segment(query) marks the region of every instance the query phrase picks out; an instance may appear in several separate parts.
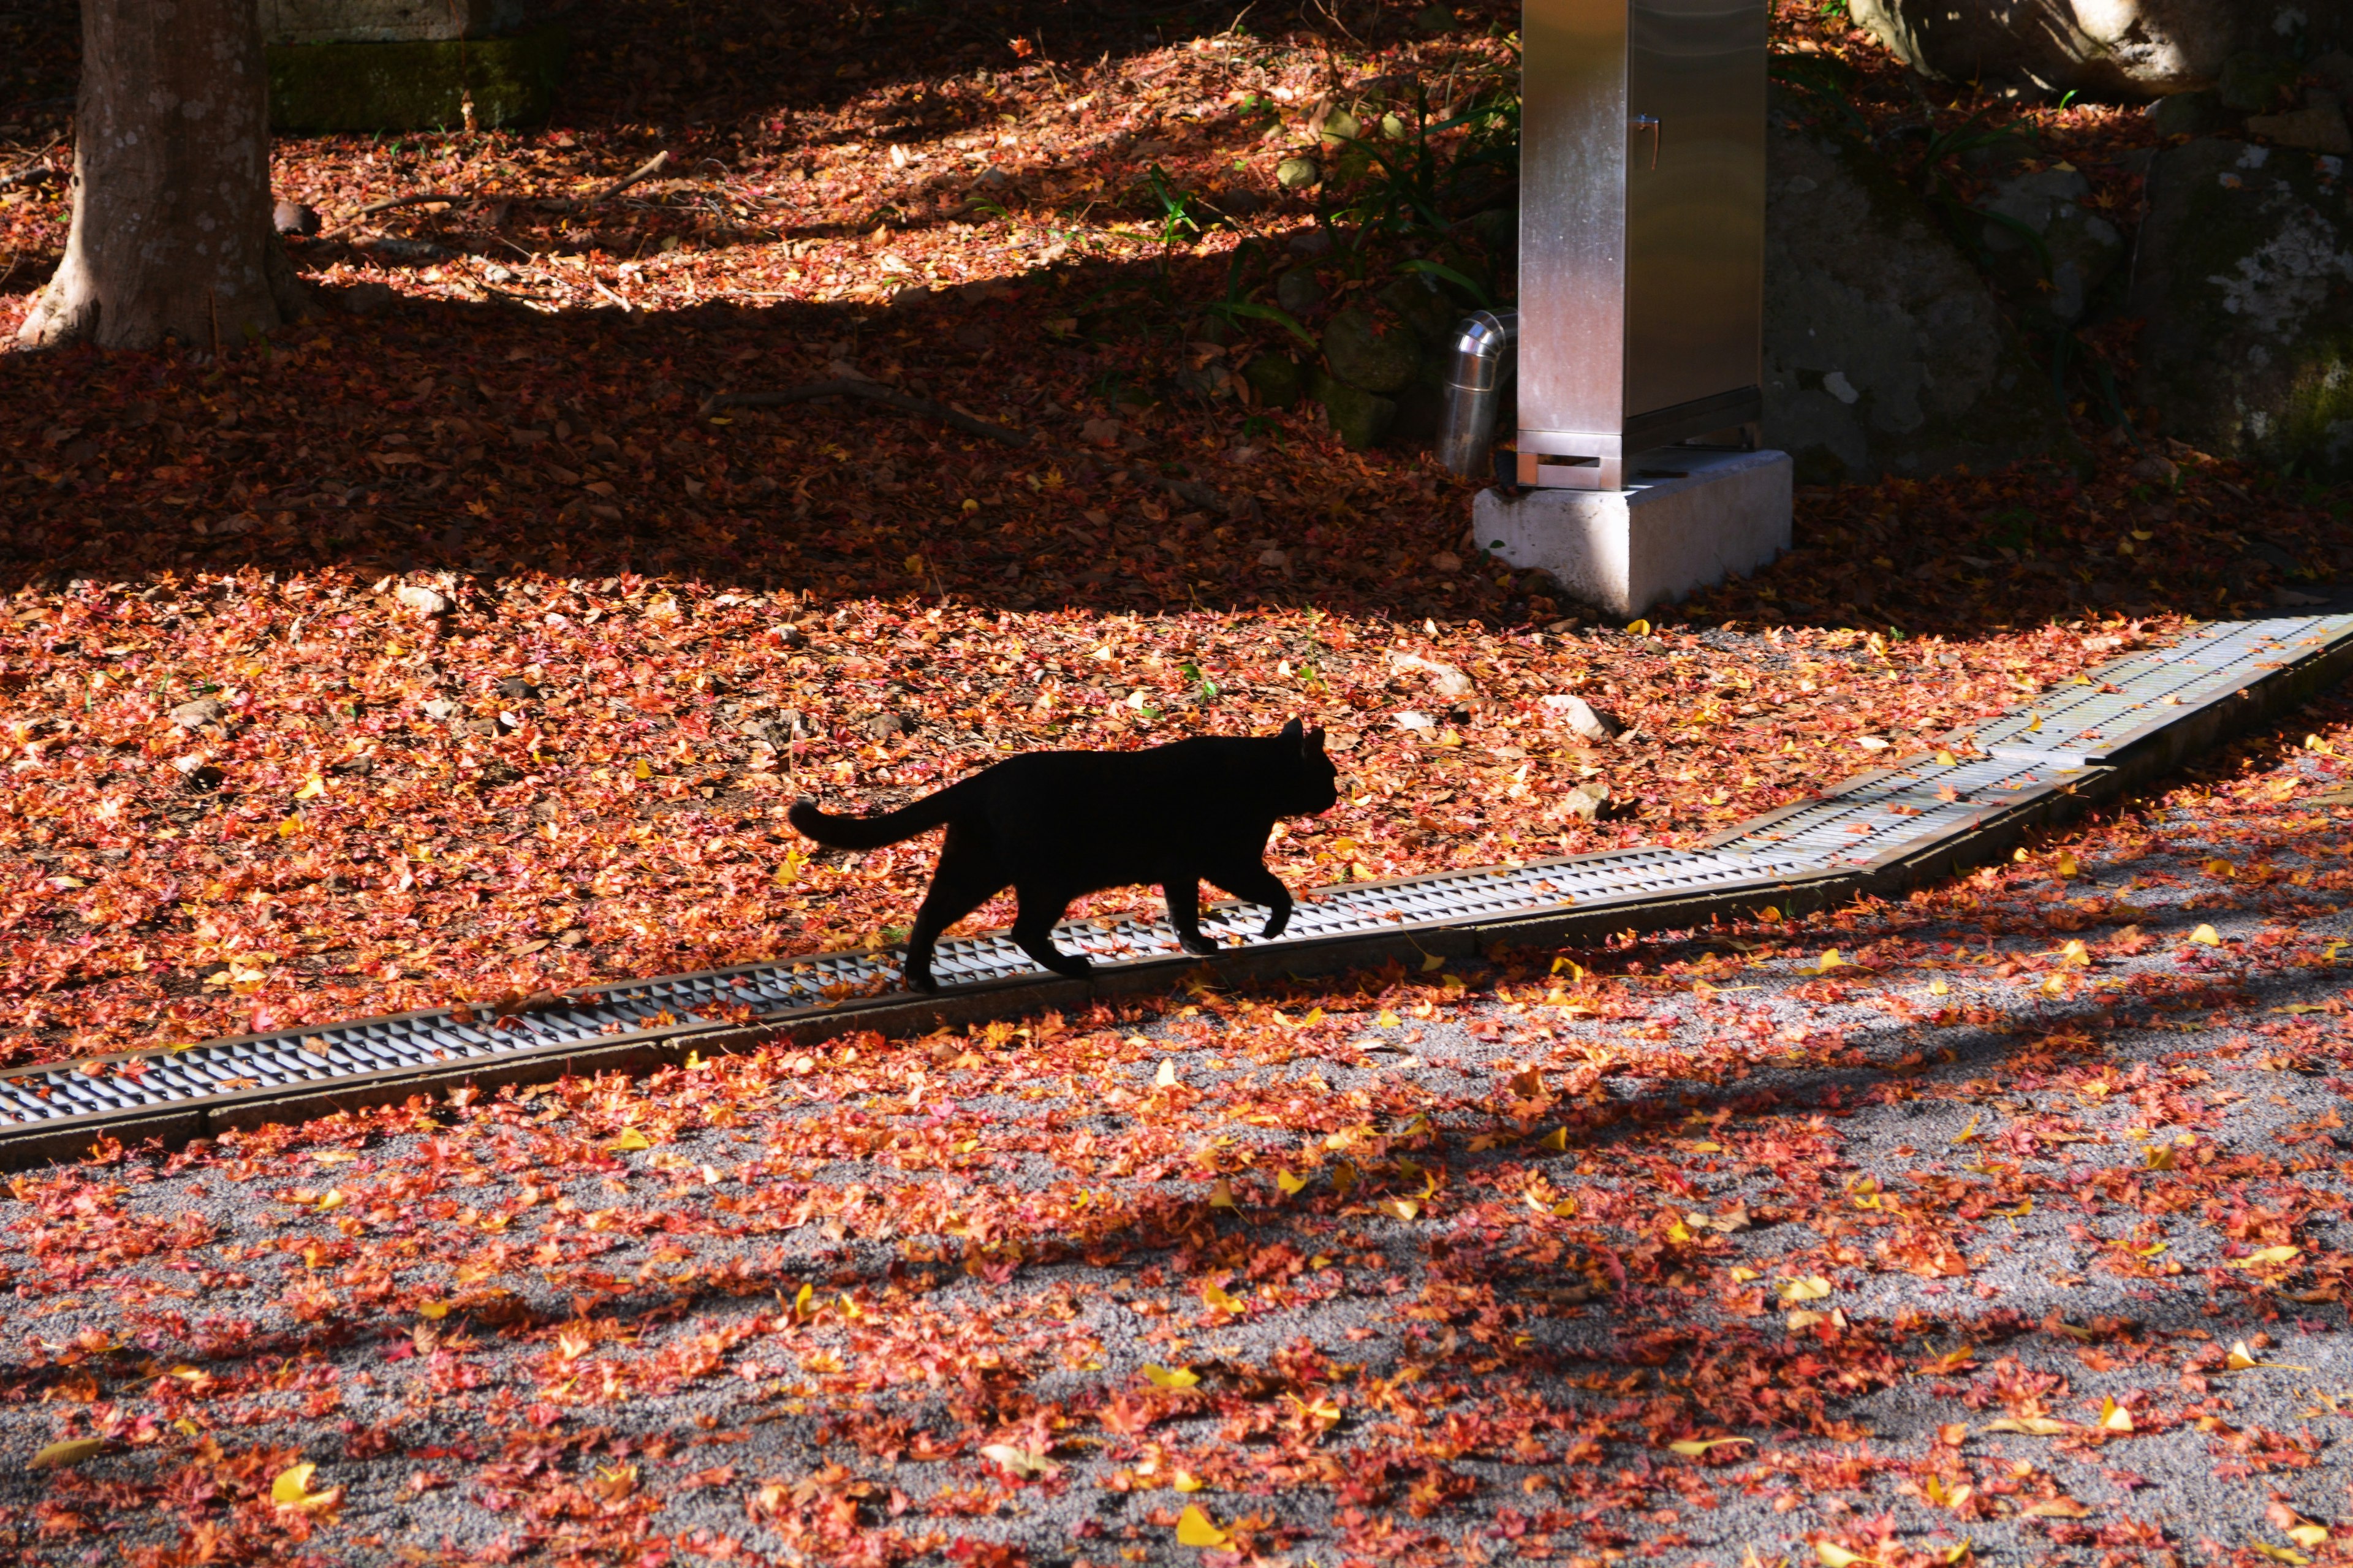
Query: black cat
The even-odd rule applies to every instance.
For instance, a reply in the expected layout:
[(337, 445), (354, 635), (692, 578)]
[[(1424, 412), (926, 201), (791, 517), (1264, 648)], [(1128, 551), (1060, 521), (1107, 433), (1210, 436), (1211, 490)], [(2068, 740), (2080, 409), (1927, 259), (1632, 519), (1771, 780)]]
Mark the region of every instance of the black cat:
[(1206, 955), (1217, 948), (1198, 929), (1198, 881), (1203, 880), (1272, 910), (1261, 934), (1271, 939), (1285, 929), (1294, 901), (1261, 858), (1271, 828), (1280, 816), (1322, 813), (1336, 801), (1336, 769), (1324, 753), (1323, 730), (1306, 731), (1294, 720), (1274, 737), (1198, 737), (1132, 752), (1045, 752), (1008, 759), (886, 816), (866, 819), (829, 816), (804, 798), (789, 810), (791, 825), (814, 841), (840, 849), (873, 849), (945, 824), (947, 833), (934, 877), (911, 931), (903, 969), (910, 988), (935, 991), (929, 966), (939, 934), (1010, 883), (1019, 898), (1011, 936), (1038, 963), (1074, 978), (1091, 973), (1089, 960), (1056, 950), (1050, 933), (1070, 902), (1086, 893), (1122, 885), (1156, 882), (1164, 890), (1172, 923), (1187, 951)]

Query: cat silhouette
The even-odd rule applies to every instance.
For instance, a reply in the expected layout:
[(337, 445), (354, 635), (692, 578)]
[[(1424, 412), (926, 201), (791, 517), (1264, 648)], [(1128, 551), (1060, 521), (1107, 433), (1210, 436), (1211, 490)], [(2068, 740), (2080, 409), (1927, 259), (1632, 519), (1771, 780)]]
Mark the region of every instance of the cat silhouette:
[(1323, 813), (1337, 801), (1336, 769), (1325, 754), (1324, 730), (1305, 731), (1296, 719), (1272, 736), (1191, 738), (1136, 752), (1041, 752), (1009, 758), (887, 815), (868, 818), (828, 815), (803, 798), (787, 813), (793, 827), (818, 844), (840, 849), (873, 849), (944, 825), (947, 830), (940, 858), (908, 942), (903, 973), (912, 990), (937, 990), (929, 968), (940, 933), (1010, 884), (1018, 897), (1012, 938), (1032, 958), (1052, 972), (1084, 978), (1092, 963), (1054, 947), (1050, 932), (1071, 901), (1089, 892), (1131, 884), (1158, 884), (1182, 946), (1199, 955), (1217, 951), (1198, 927), (1199, 881), (1271, 910), (1261, 935), (1272, 939), (1286, 928), (1294, 900), (1263, 861), (1266, 841), (1279, 817)]

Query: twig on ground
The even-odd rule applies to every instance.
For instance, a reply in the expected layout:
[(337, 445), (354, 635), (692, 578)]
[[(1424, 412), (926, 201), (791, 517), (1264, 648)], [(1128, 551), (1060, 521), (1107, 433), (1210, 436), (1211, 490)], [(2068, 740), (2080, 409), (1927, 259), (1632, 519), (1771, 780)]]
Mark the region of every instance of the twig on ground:
[[(322, 240), (338, 238), (354, 230), (364, 218), (401, 207), (438, 203), (455, 205), (480, 202), (493, 197), (471, 194), (424, 192), (386, 198), (358, 208), (335, 227), (316, 237)], [(655, 174), (666, 165), (669, 155), (666, 149), (635, 170), (582, 200), (543, 199), (537, 204), (543, 211), (571, 211), (596, 205)], [(528, 199), (500, 192), (499, 198), (512, 201)]]
[(879, 383), (847, 378), (805, 384), (774, 391), (721, 394), (703, 404), (704, 414), (730, 407), (770, 407), (829, 396), (849, 396), (895, 408), (900, 411), (939, 421), (965, 433), (1019, 447), (1030, 445), (1030, 437), (1025, 433), (972, 416), (938, 402), (904, 394)]
[(631, 173), (607, 185), (580, 205), (599, 205), (660, 171), (668, 162), (669, 153), (664, 149)]
[(470, 203), (482, 198), (474, 195), (443, 193), (416, 193), (385, 199), (362, 206), (333, 228), (323, 232), (315, 237), (322, 241), (340, 237), (361, 226), (361, 220), (375, 215), (404, 206), (438, 203), (452, 204)]
[(15, 169), (0, 174), (0, 191), (5, 191), (19, 184), (37, 183), (47, 178), (56, 177), (64, 173), (50, 166), (47, 161), (50, 153), (66, 144), (60, 140), (44, 149), (30, 161)]

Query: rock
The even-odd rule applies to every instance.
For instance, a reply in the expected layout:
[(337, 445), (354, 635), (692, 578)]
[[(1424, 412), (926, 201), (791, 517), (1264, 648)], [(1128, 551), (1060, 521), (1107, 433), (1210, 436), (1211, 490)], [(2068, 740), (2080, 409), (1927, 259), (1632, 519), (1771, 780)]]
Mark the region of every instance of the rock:
[(2163, 138), (2210, 134), (2223, 129), (2231, 116), (2217, 92), (2211, 90), (2177, 94), (2157, 100), (2146, 111), (2157, 133)]
[[(2081, 205), (2091, 197), (2091, 184), (2083, 174), (2071, 168), (2052, 168), (2017, 176), (1998, 185), (1979, 209), (1992, 216), (1982, 226), (1981, 237), (1998, 280), (2024, 312), (2054, 318), (2060, 326), (2072, 325), (2084, 316), (2087, 296), (2114, 271), (2125, 254), (2125, 239), (2112, 223)], [(2044, 251), (2040, 255), (2019, 228), (2023, 227), (2041, 240)]]
[(1323, 301), (1324, 294), (1314, 269), (1307, 265), (1288, 268), (1278, 277), (1276, 284), (1276, 302), (1281, 309), (1296, 317), (1304, 316), (1317, 308)]
[(1584, 699), (1569, 694), (1552, 694), (1541, 698), (1540, 703), (1547, 711), (1559, 717), (1576, 733), (1596, 742), (1606, 742), (1615, 738), (1620, 731), (1615, 721), (1591, 707)]
[(501, 679), (495, 688), (501, 697), (511, 701), (534, 700), (542, 696), (541, 689), (518, 675)]
[(214, 698), (206, 697), (183, 703), (170, 710), (168, 717), (173, 723), (190, 730), (222, 721), (227, 712), (225, 705)]
[(1313, 374), (1308, 389), (1311, 395), (1323, 405), (1332, 427), (1348, 450), (1360, 451), (1375, 447), (1387, 433), (1398, 412), (1394, 401), (1348, 384), (1319, 371)]
[(881, 713), (869, 720), (863, 727), (865, 732), (871, 739), (884, 740), (899, 734), (912, 732), (915, 725), (901, 715), (891, 713)]
[(1313, 187), (1322, 180), (1322, 171), (1314, 159), (1300, 156), (1282, 158), (1277, 164), (1275, 174), (1278, 184), (1286, 190), (1298, 191)]
[(467, 733), (480, 736), (495, 735), (500, 732), (501, 725), (495, 717), (476, 717), (463, 720), (459, 727)]
[(1594, 781), (1578, 784), (1567, 792), (1562, 797), (1562, 804), (1567, 810), (1580, 819), (1589, 823), (1598, 818), (1609, 801), (1610, 792), (1607, 783)]
[(1417, 338), (1417, 348), (1424, 353), (1448, 346), (1454, 329), (1466, 313), (1419, 275), (1393, 281), (1376, 297), (1406, 322)]
[(2353, 153), (2353, 129), (2349, 129), (2340, 99), (2331, 92), (2316, 89), (2307, 92), (2305, 109), (2279, 114), (2250, 116), (2246, 122), (2247, 132), (2286, 147), (2304, 149), (2341, 156)]
[(446, 613), (450, 607), (448, 600), (439, 593), (418, 584), (405, 584), (396, 589), (395, 599), (404, 607), (421, 615), (435, 616)]
[(1124, 431), (1124, 426), (1118, 421), (1103, 418), (1088, 418), (1082, 426), (1082, 438), (1092, 444), (1107, 446), (1116, 444)]
[(1806, 100), (1777, 89), (1768, 138), (1763, 363), (1765, 444), (1791, 453), (1802, 485), (1940, 473), (1961, 464), (1986, 470), (2027, 457), (2078, 454), (2056, 395), (1975, 268), (1947, 236), (1928, 208), (1874, 153), (1833, 126), (1827, 108), (1808, 126)]
[(1333, 376), (1368, 394), (1390, 394), (1401, 390), (1412, 380), (1419, 367), (1419, 345), (1410, 329), (1384, 328), (1365, 307), (1350, 305), (1331, 317), (1322, 344)]
[(1289, 554), (1280, 548), (1270, 544), (1260, 551), (1256, 561), (1261, 566), (1276, 569), (1286, 568), (1289, 563)]
[(1417, 710), (1401, 710), (1392, 716), (1391, 721), (1394, 726), (1407, 731), (1427, 731), (1436, 728), (1436, 721), (1429, 715)]
[(281, 198), (273, 206), (273, 227), (280, 236), (309, 236), (318, 233), (322, 226), (317, 210), (307, 204)]
[(2294, 84), (2299, 73), (2296, 64), (2286, 57), (2259, 49), (2242, 50), (2224, 61), (2213, 85), (2221, 102), (2227, 108), (2245, 114), (2262, 114), (2277, 108), (2282, 95)]
[(458, 703), (448, 700), (435, 699), (421, 703), (420, 709), (427, 717), (439, 721), (448, 721), (460, 710)]
[(1286, 243), (1286, 247), (1293, 255), (1313, 258), (1331, 254), (1335, 244), (1331, 231), (1321, 226), (1303, 230), (1292, 236)]
[(2334, 156), (2208, 137), (2164, 152), (2151, 164), (2127, 313), (2145, 319), (2132, 401), (2158, 411), (2159, 429), (2218, 456), (2296, 469), (2312, 479), (2353, 478), (2353, 223), (2348, 223), (2343, 163)]
[(396, 291), (387, 285), (363, 281), (335, 291), (329, 296), (330, 302), (350, 315), (364, 318), (375, 316), (392, 307), (399, 300)]
[(183, 770), (188, 788), (200, 793), (209, 793), (217, 790), (226, 781), (227, 774), (221, 767), (198, 761), (195, 766)]
[(1430, 562), (1431, 569), (1442, 575), (1451, 575), (1461, 571), (1463, 563), (1460, 556), (1451, 551), (1440, 551), (1432, 555)]
[[(2309, 0), (2295, 5), (2244, 0), (2040, 0), (2031, 5), (2000, 0), (1852, 0), (1851, 19), (1917, 72), (1944, 80), (2007, 84), (2055, 95), (2070, 91), (2138, 99), (2212, 88), (2243, 60), (2261, 62), (2333, 45), (2345, 36), (2349, 8), (2344, 0)], [(2266, 102), (2242, 106), (2251, 110), (2272, 107)]]
[(1261, 404), (1279, 409), (1289, 409), (1300, 399), (1303, 388), (1303, 378), (1299, 366), (1288, 356), (1278, 353), (1261, 353), (1251, 360), (1242, 372), (1243, 377), (1252, 389)]
[(2142, 482), (2161, 484), (2170, 487), (2178, 477), (2179, 466), (2161, 455), (2152, 452), (2138, 458), (2128, 470), (2130, 478)]

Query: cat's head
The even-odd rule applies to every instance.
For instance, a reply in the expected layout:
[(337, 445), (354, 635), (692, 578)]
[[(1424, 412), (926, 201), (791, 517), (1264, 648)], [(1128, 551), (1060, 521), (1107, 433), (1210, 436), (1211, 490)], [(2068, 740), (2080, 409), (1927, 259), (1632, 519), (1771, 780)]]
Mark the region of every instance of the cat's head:
[(1276, 738), (1281, 744), (1282, 772), (1276, 804), (1281, 815), (1315, 815), (1330, 809), (1337, 801), (1337, 770), (1325, 752), (1325, 731), (1321, 728), (1307, 730), (1296, 720), (1290, 721)]

